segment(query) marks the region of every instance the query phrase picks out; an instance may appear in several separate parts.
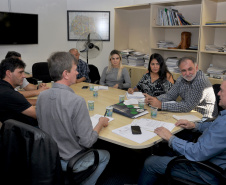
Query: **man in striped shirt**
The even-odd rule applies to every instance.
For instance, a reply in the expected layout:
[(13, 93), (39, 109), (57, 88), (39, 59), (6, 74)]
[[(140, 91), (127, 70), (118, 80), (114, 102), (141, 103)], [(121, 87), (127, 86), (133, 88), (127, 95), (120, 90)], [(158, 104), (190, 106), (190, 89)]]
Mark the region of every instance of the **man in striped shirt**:
[[(178, 62), (178, 66), (180, 70), (182, 75), (178, 78), (176, 82), (168, 92), (157, 97), (154, 97), (147, 95), (145, 101), (147, 103), (154, 107), (156, 107), (162, 110), (176, 112), (189, 112), (192, 110), (199, 112), (205, 117), (210, 118), (217, 116), (217, 112), (216, 98), (211, 84), (208, 79), (202, 71), (198, 70), (198, 66), (195, 60), (191, 57), (182, 57)], [(179, 102), (176, 102), (176, 100), (179, 96), (183, 99)]]

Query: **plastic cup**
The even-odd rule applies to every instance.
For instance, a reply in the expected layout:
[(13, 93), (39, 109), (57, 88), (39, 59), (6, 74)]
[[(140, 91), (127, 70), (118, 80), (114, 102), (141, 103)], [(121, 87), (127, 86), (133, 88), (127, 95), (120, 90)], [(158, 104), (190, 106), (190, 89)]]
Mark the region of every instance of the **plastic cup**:
[(93, 92), (94, 86), (93, 84), (89, 84), (89, 88), (91, 92), (92, 90)]
[(145, 105), (144, 100), (138, 100), (138, 105), (140, 109), (144, 109), (144, 103)]
[(93, 95), (94, 97), (98, 97), (98, 89), (95, 89), (94, 87), (93, 91)]
[(151, 116), (152, 118), (156, 118), (157, 116), (157, 112), (158, 108), (152, 107), (150, 108), (151, 112)]
[(51, 85), (53, 86), (54, 82), (55, 81), (51, 81)]
[(106, 106), (106, 116), (108, 117), (112, 117), (113, 111), (113, 107), (112, 106), (108, 106), (107, 108)]
[(90, 100), (88, 102), (88, 109), (89, 111), (93, 111), (94, 109), (94, 101)]
[(38, 81), (38, 87), (42, 82), (43, 84), (42, 80), (38, 80), (37, 83)]
[(119, 103), (124, 101), (125, 97), (125, 95), (119, 95)]

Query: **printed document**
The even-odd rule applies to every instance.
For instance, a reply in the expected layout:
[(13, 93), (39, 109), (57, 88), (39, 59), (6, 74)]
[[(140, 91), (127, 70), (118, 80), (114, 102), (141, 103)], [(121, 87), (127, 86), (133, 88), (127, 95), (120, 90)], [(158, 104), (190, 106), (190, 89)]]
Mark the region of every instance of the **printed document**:
[(202, 120), (201, 119), (193, 115), (180, 115), (182, 116), (173, 115), (173, 119), (174, 118), (177, 120), (183, 119), (193, 122), (198, 121)]

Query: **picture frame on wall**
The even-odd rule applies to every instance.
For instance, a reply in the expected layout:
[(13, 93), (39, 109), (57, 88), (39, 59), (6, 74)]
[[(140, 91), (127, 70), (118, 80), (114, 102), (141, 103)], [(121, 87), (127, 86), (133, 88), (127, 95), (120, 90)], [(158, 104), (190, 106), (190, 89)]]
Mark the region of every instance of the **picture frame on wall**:
[(102, 41), (110, 41), (110, 11), (86, 11), (68, 10), (67, 13), (67, 25), (68, 41), (76, 41), (81, 40), (82, 33), (83, 34), (87, 32), (90, 33), (92, 32), (97, 33), (100, 37)]

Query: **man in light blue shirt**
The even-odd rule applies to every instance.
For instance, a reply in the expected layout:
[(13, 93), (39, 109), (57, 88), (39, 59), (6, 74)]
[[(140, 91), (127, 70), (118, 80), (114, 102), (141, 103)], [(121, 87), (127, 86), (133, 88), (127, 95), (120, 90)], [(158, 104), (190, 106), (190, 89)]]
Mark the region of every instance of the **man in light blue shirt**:
[[(169, 145), (173, 150), (181, 155), (184, 155), (188, 160), (195, 161), (205, 161), (207, 160), (215, 164), (223, 169), (226, 169), (226, 104), (226, 80), (225, 78), (221, 86), (221, 89), (218, 94), (220, 97), (219, 105), (224, 109), (215, 120), (214, 122), (195, 123), (184, 120), (180, 120), (175, 124), (186, 129), (192, 129), (200, 131), (202, 134), (198, 139), (197, 143), (188, 142), (177, 137), (173, 135), (170, 131), (163, 127), (160, 127), (155, 130), (155, 133), (161, 137), (169, 142)], [(158, 179), (158, 175), (164, 175), (168, 164), (175, 157), (163, 156), (155, 156), (153, 155), (146, 159), (144, 166), (139, 179), (139, 185), (150, 185), (155, 183)], [(203, 171), (195, 165), (188, 166), (184, 164), (178, 168), (174, 168), (171, 175), (185, 179), (191, 179), (196, 182), (201, 184), (205, 184), (207, 183), (212, 185), (219, 184), (212, 174)]]

